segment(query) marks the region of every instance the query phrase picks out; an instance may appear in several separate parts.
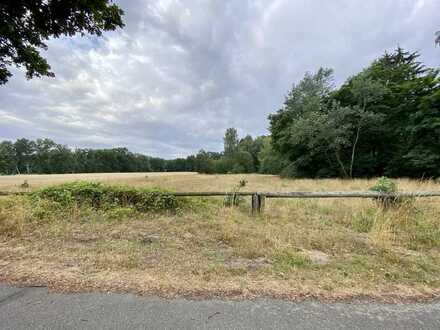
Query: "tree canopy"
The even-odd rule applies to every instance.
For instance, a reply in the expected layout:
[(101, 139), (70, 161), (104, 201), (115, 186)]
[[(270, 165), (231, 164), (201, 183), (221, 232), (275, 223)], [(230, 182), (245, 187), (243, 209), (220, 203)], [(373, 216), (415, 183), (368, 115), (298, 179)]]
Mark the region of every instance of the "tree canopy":
[(49, 64), (40, 54), (39, 49), (47, 49), (46, 40), (63, 36), (72, 36), (78, 33), (82, 35), (88, 34), (100, 36), (103, 31), (113, 30), (124, 25), (122, 19), (123, 11), (109, 0), (2, 0), (0, 4), (0, 84), (5, 84), (12, 75), (9, 69), (11, 65), (25, 68), (27, 78), (46, 76), (54, 76)]
[(338, 89), (331, 89), (331, 70), (321, 69), (315, 74), (306, 74), (302, 81), (293, 87), (287, 97), (283, 107), (275, 114), (269, 117), (273, 148), (289, 162), (283, 173), (288, 176), (311, 177), (340, 176), (344, 177), (385, 175), (414, 177), (427, 176), (440, 177), (440, 133), (439, 129), (440, 111), (439, 101), (440, 85), (438, 70), (426, 67), (418, 61), (419, 56), (418, 52), (408, 52), (398, 47), (392, 54), (386, 53), (358, 74), (350, 78)]

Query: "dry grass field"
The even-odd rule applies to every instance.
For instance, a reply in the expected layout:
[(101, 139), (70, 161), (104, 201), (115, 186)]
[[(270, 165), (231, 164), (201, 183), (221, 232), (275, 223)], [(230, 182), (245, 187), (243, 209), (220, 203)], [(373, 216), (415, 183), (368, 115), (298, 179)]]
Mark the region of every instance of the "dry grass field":
[[(242, 179), (248, 180), (245, 190), (250, 191), (310, 191), (367, 190), (375, 183), (376, 179), (367, 180), (363, 179), (346, 180), (338, 179), (299, 179), (295, 180), (287, 179), (282, 179), (277, 176), (256, 174), (214, 175), (207, 175), (190, 172), (167, 173), (161, 172), (152, 172), (148, 173), (99, 173), (77, 174), (31, 175), (0, 176), (0, 191), (23, 191), (34, 190), (42, 187), (80, 180), (119, 185), (121, 184), (138, 187), (159, 187), (173, 191), (228, 191)], [(397, 179), (399, 189), (403, 191), (430, 190), (440, 190), (440, 181)], [(29, 185), (28, 189), (20, 188), (25, 180)]]
[[(221, 198), (189, 199), (187, 205), (175, 213), (135, 213), (122, 209), (105, 212), (79, 207), (53, 211), (46, 210), (43, 205), (32, 204), (27, 197), (13, 196), (0, 198), (0, 280), (21, 284), (50, 286), (53, 290), (76, 291), (96, 290), (193, 297), (250, 297), (269, 296), (288, 299), (318, 298), (323, 299), (373, 298), (388, 301), (399, 301), (437, 298), (440, 293), (440, 198), (420, 199), (406, 202), (398, 207), (384, 210), (371, 200), (363, 199), (276, 199), (266, 201), (265, 213), (258, 217), (249, 216), (249, 200), (234, 208), (224, 207)], [(190, 173), (128, 173), (121, 174), (55, 175), (0, 177), (0, 190), (21, 190), (20, 184), (27, 179), (31, 190), (48, 185), (79, 179), (145, 187), (160, 187), (173, 191), (230, 191), (242, 177), (248, 181), (244, 191), (294, 191), (367, 190), (376, 180), (289, 180), (267, 175), (202, 175)], [(440, 182), (397, 179), (400, 191), (440, 190)]]

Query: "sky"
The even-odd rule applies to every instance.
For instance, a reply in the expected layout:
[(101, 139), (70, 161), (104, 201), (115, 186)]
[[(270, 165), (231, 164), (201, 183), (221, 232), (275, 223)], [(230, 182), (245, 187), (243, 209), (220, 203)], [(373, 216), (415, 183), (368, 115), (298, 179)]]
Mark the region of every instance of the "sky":
[(27, 80), (22, 71), (13, 69), (14, 75), (6, 85), (0, 86), (0, 140), (48, 138), (71, 147), (105, 148), (126, 147), (132, 151), (165, 158), (183, 157), (201, 150), (220, 151), (223, 146), (222, 138), (227, 127), (237, 127), (240, 136), (268, 134), (267, 116), (280, 108), (289, 89), (307, 72), (313, 72), (322, 67), (333, 67), (335, 87), (362, 69), (386, 51), (391, 51), (399, 45), (408, 50), (421, 52), (421, 61), (432, 67), (440, 67), (440, 47), (434, 47), (435, 31), (440, 30), (440, 0), (216, 0), (121, 0), (115, 1), (125, 12), (125, 29), (104, 33), (103, 37), (79, 37), (48, 40), (48, 50), (43, 52), (57, 77)]

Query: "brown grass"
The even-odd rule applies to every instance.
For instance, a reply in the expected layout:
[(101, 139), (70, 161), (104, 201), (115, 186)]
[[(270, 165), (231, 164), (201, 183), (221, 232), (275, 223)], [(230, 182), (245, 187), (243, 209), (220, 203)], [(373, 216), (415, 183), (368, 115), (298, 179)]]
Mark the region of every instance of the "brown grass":
[[(47, 285), (52, 288), (70, 291), (99, 290), (122, 291), (169, 296), (211, 296), (244, 297), (271, 296), (289, 299), (312, 297), (331, 299), (370, 297), (386, 300), (407, 300), (437, 297), (440, 292), (440, 199), (420, 199), (390, 210), (382, 211), (372, 200), (358, 199), (294, 200), (280, 199), (267, 201), (265, 213), (259, 218), (249, 217), (249, 201), (236, 208), (223, 208), (221, 199), (192, 199), (191, 206), (175, 214), (139, 214), (124, 216), (124, 212), (105, 213), (82, 208), (58, 211), (51, 211), (43, 205), (31, 205), (26, 197), (9, 197), (0, 200), (0, 280), (18, 283)], [(114, 183), (124, 183), (139, 186), (159, 186), (173, 190), (230, 190), (243, 176), (248, 182), (245, 190), (276, 191), (303, 190), (360, 190), (369, 188), (375, 182), (367, 180), (287, 180), (272, 176), (249, 175), (144, 174), (101, 175), (85, 178)], [(397, 181), (401, 190), (440, 190), (440, 184), (433, 181), (414, 181), (402, 179)], [(44, 175), (44, 179), (28, 178), (31, 188), (70, 179), (69, 175), (53, 179)], [(14, 179), (0, 177), (0, 187), (14, 188), (24, 177)], [(316, 260), (316, 255), (323, 255), (325, 260)]]
[[(205, 175), (192, 172), (165, 173), (150, 172), (152, 173), (99, 173), (77, 174), (31, 175), (0, 176), (0, 191), (15, 191), (32, 190), (51, 185), (81, 180), (114, 184), (124, 184), (132, 186), (153, 187), (160, 187), (176, 191), (223, 191), (228, 190), (238, 183), (243, 177), (248, 182), (245, 190), (252, 191), (319, 191), (342, 190), (366, 190), (373, 186), (377, 179), (356, 179), (352, 180), (336, 179), (299, 179), (295, 180), (278, 178), (279, 176), (254, 174), (216, 175)], [(431, 180), (420, 180), (396, 179), (399, 189), (403, 191), (430, 190), (440, 189), (440, 182)], [(24, 189), (20, 186), (26, 179), (30, 188)]]

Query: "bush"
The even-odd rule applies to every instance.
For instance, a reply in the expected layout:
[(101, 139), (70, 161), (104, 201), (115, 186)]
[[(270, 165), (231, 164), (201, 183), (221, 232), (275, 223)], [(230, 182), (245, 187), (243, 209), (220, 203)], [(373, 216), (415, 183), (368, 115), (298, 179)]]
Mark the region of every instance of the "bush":
[(379, 178), (375, 185), (374, 186), (370, 188), (370, 190), (378, 192), (386, 193), (391, 194), (391, 193), (395, 193), (398, 191), (397, 184), (392, 180), (388, 178), (383, 176), (384, 177)]
[(76, 204), (89, 207), (96, 209), (111, 210), (109, 209), (132, 207), (138, 212), (159, 211), (176, 211), (179, 207), (179, 202), (176, 197), (169, 193), (158, 189), (142, 189), (125, 186), (110, 186), (99, 183), (83, 182), (67, 183), (62, 185), (44, 188), (32, 194), (33, 200), (49, 200), (61, 207), (71, 207)]
[(376, 197), (376, 201), (384, 208), (396, 207), (402, 204), (406, 199), (392, 196), (398, 192), (398, 188), (396, 183), (392, 180), (384, 176), (379, 178), (375, 185), (369, 190), (374, 191), (385, 194), (384, 196)]

